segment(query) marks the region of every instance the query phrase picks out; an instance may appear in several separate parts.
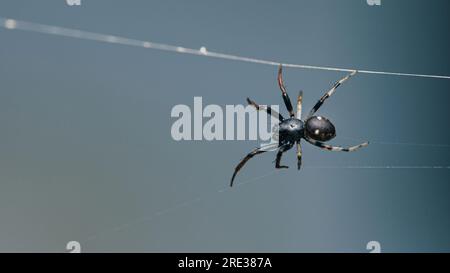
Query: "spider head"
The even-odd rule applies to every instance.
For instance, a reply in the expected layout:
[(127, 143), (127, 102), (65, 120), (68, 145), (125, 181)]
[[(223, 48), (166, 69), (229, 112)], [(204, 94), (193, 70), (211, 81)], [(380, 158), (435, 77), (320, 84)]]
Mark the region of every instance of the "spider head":
[(315, 140), (323, 142), (328, 141), (332, 139), (336, 136), (336, 132), (335, 127), (331, 122), (331, 121), (326, 118), (319, 116), (313, 116), (309, 118), (308, 118), (305, 123), (305, 135), (310, 138)]

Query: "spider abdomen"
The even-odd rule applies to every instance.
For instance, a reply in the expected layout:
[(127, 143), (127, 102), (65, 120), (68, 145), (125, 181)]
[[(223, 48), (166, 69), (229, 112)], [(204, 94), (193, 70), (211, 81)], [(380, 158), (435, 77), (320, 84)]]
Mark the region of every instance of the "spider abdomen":
[(320, 141), (326, 141), (330, 140), (336, 136), (336, 131), (334, 125), (327, 118), (319, 116), (313, 116), (306, 120), (305, 127), (305, 132), (307, 136), (315, 140)]

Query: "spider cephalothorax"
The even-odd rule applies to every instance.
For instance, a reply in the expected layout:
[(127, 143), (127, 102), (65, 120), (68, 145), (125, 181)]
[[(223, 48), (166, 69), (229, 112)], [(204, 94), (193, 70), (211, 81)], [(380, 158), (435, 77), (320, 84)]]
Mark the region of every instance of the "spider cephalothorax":
[(282, 93), (283, 100), (288, 111), (290, 117), (286, 119), (280, 114), (269, 107), (259, 105), (247, 97), (247, 102), (258, 110), (262, 110), (279, 119), (278, 132), (278, 143), (268, 145), (255, 149), (246, 156), (236, 167), (231, 180), (231, 187), (237, 173), (245, 164), (249, 159), (258, 154), (274, 150), (278, 151), (276, 156), (275, 165), (276, 168), (288, 168), (288, 166), (280, 165), (282, 154), (286, 151), (290, 149), (296, 144), (297, 146), (297, 165), (300, 170), (301, 164), (302, 155), (300, 142), (302, 138), (314, 145), (325, 150), (334, 151), (340, 151), (351, 152), (368, 145), (368, 141), (358, 145), (346, 148), (336, 146), (332, 146), (322, 143), (333, 139), (336, 135), (336, 131), (335, 127), (330, 120), (322, 116), (315, 116), (316, 111), (319, 109), (326, 99), (330, 97), (340, 85), (352, 76), (356, 74), (356, 70), (335, 83), (331, 89), (321, 97), (311, 110), (305, 120), (302, 120), (302, 91), (300, 91), (297, 100), (297, 113), (294, 113), (293, 107), (283, 82), (282, 73), (282, 66), (280, 65), (278, 71), (278, 84)]
[(286, 119), (279, 123), (278, 133), (280, 142), (281, 146), (282, 145), (289, 143), (294, 143), (298, 141), (303, 137), (305, 128), (304, 123), (302, 120), (295, 118), (288, 118), (290, 119)]

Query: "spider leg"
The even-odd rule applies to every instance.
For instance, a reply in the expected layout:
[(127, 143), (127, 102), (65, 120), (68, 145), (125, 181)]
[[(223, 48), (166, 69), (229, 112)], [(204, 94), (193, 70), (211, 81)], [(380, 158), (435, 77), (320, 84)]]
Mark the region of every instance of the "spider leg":
[(274, 144), (269, 144), (265, 146), (257, 148), (253, 150), (244, 157), (235, 168), (235, 170), (232, 176), (230, 184), (230, 187), (232, 187), (235, 178), (240, 169), (245, 165), (247, 161), (254, 157), (256, 155), (266, 152), (270, 151), (278, 145), (278, 143), (272, 143)]
[(267, 114), (268, 114), (275, 118), (279, 120), (280, 122), (284, 120), (284, 118), (281, 114), (274, 110), (269, 106), (263, 106), (259, 105), (253, 101), (249, 98), (247, 98), (247, 100), (248, 104), (254, 106), (259, 112), (259, 110), (263, 110), (267, 112)]
[(358, 72), (355, 70), (335, 83), (331, 89), (321, 97), (311, 110), (308, 116), (308, 118), (312, 116), (322, 105), (326, 99), (327, 99), (336, 91), (337, 87), (338, 87), (352, 76), (356, 74)]
[(284, 168), (289, 168), (289, 166), (280, 165), (281, 160), (283, 153), (291, 148), (292, 148), (292, 144), (285, 144), (280, 147), (277, 153), (275, 163), (275, 168), (279, 169)]
[(298, 141), (297, 144), (297, 165), (299, 171), (301, 169), (302, 161), (302, 149), (300, 141)]
[(302, 114), (302, 103), (303, 91), (299, 91), (298, 97), (297, 100), (297, 113), (296, 117), (301, 120)]
[(332, 151), (352, 152), (360, 148), (368, 146), (369, 142), (365, 142), (354, 146), (348, 147), (333, 146), (314, 140), (310, 138), (306, 138), (304, 139), (313, 145), (325, 150)]
[(293, 105), (292, 107), (291, 101), (286, 91), (286, 88), (285, 88), (282, 76), (282, 66), (280, 63), (278, 71), (278, 79), (277, 77), (279, 87), (282, 93), (283, 100), (287, 109), (289, 113), (290, 117), (295, 117), (295, 114), (293, 110)]

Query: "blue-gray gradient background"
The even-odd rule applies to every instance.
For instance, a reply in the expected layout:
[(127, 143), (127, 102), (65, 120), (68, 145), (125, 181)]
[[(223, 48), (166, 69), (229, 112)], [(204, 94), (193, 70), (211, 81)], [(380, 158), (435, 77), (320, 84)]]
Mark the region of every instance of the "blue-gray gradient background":
[[(177, 104), (193, 105), (193, 96), (202, 96), (204, 104), (244, 104), (247, 95), (260, 103), (278, 104), (282, 102), (276, 83), (276, 67), (179, 54), (20, 31), (0, 30), (0, 251), (37, 251), (64, 252), (68, 241), (79, 241), (84, 252), (144, 251), (149, 252), (199, 251), (316, 252), (366, 252), (367, 241), (380, 241), (383, 252), (450, 252), (450, 169), (349, 169), (345, 166), (450, 166), (449, 118), (450, 80), (359, 74), (343, 85), (319, 112), (335, 122), (338, 135), (333, 144), (349, 145), (365, 140), (373, 140), (371, 146), (354, 153), (334, 153), (322, 151), (306, 143), (303, 147), (305, 169), (297, 172), (295, 151), (288, 152), (282, 160), (292, 168), (272, 173), (275, 153), (267, 154), (251, 160), (237, 177), (235, 188), (227, 188), (233, 168), (246, 153), (258, 145), (258, 141), (174, 141), (170, 135), (172, 107)], [(1, 0), (0, 16), (195, 48), (204, 46), (213, 51), (286, 62), (402, 72), (450, 75), (450, 1), (383, 0), (381, 6), (371, 7), (364, 0), (332, 1), (156, 1), (82, 0), (81, 7), (68, 7), (63, 0), (35, 1)], [(303, 88), (305, 112), (344, 73), (295, 69), (285, 69), (285, 80), (292, 99)], [(387, 144), (383, 142), (445, 144), (441, 146)]]

